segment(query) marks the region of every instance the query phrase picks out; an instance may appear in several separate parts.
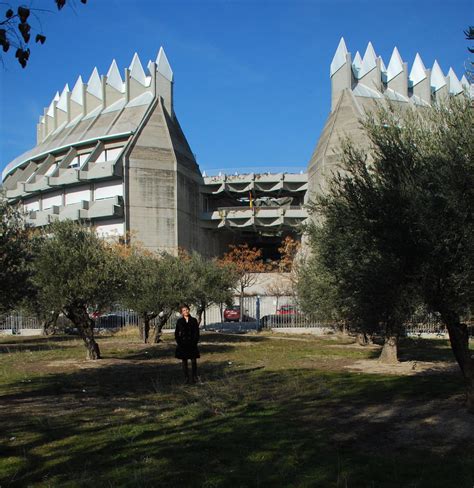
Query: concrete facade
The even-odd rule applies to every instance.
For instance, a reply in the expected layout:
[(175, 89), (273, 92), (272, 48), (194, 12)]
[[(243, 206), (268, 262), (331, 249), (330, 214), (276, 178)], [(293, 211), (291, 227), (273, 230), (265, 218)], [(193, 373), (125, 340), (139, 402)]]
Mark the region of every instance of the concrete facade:
[(100, 235), (132, 239), (150, 250), (176, 253), (181, 248), (211, 256), (219, 255), (228, 250), (229, 244), (249, 243), (262, 249), (266, 258), (275, 259), (282, 238), (289, 235), (299, 240), (307, 213), (304, 202), (325, 190), (330, 175), (340, 167), (340, 139), (348, 135), (359, 145), (367, 145), (367, 140), (358, 121), (379, 102), (387, 99), (401, 106), (425, 107), (447, 95), (456, 95), (471, 88), (464, 76), (460, 81), (451, 68), (446, 76), (436, 61), (431, 69), (426, 69), (420, 56), (416, 56), (410, 71), (395, 47), (387, 67), (370, 42), (363, 57), (357, 52), (353, 58), (342, 38), (330, 66), (331, 90), (331, 110), (305, 174), (283, 173), (259, 173), (210, 176), (202, 174), (174, 111), (173, 91), (174, 75), (165, 53), (161, 47), (155, 62), (149, 61), (146, 71), (136, 53), (122, 76), (114, 60), (106, 75), (101, 76), (95, 67), (86, 84), (79, 75), (73, 89), (67, 85), (57, 93), (38, 121), (36, 146), (11, 162), (2, 173), (3, 186), (9, 201), (23, 205), (30, 225), (43, 226), (56, 219), (82, 220), (94, 226)]
[(126, 238), (139, 243), (149, 250), (176, 253), (181, 248), (211, 256), (223, 254), (230, 244), (249, 242), (259, 246), (276, 248), (286, 234), (298, 235), (298, 226), (307, 217), (303, 205), (307, 181), (306, 175), (276, 174), (203, 177), (173, 109), (173, 73), (164, 51), (161, 47), (157, 59), (148, 63), (146, 72), (136, 54), (122, 76), (114, 60), (106, 75), (101, 77), (95, 67), (86, 84), (80, 76), (71, 91), (67, 84), (61, 93), (57, 92), (41, 117), (37, 129), (37, 145), (11, 162), (2, 173), (3, 186), (10, 201), (23, 205), (30, 225), (43, 226), (56, 219), (70, 219), (88, 222), (103, 236)]
[(456, 96), (465, 91), (473, 91), (464, 75), (460, 81), (451, 68), (446, 76), (436, 60), (432, 69), (426, 69), (419, 54), (416, 55), (410, 71), (395, 47), (387, 67), (381, 57), (377, 55), (370, 41), (362, 58), (358, 51), (353, 58), (342, 37), (330, 65), (331, 91), (331, 110), (308, 165), (308, 189), (306, 200), (313, 198), (327, 189), (328, 182), (332, 174), (341, 170), (341, 139), (348, 137), (359, 147), (368, 147), (368, 140), (360, 125), (360, 120), (378, 104), (388, 100), (393, 104), (401, 108), (411, 107), (420, 108), (429, 106), (449, 95)]

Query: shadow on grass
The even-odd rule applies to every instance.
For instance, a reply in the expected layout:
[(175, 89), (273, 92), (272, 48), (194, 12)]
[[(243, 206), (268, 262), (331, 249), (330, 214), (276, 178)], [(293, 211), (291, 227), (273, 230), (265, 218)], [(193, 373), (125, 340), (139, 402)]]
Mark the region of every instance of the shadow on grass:
[(215, 333), (207, 332), (201, 335), (201, 341), (204, 342), (223, 343), (221, 342), (230, 343), (254, 343), (258, 343), (270, 340), (270, 339), (264, 336), (251, 334), (244, 334), (240, 335), (232, 333)]
[(0, 336), (0, 353), (5, 352), (13, 352), (17, 350), (19, 351), (28, 349), (31, 350), (40, 350), (57, 348), (61, 348), (65, 346), (64, 342), (74, 342), (80, 339), (78, 336), (73, 336), (60, 335), (56, 336)]
[(400, 341), (399, 354), (400, 360), (405, 361), (420, 361), (437, 362), (454, 361), (453, 353), (448, 340), (436, 339), (425, 339), (405, 338)]
[[(0, 420), (4, 462), (2, 486), (29, 486), (37, 484), (48, 486), (203, 487), (253, 486), (312, 487), (471, 487), (474, 480), (474, 432), (461, 423), (463, 405), (452, 403), (446, 414), (430, 400), (443, 401), (462, 390), (461, 379), (445, 375), (393, 377), (307, 370), (268, 371), (263, 368), (234, 368), (225, 361), (202, 363), (199, 368), (204, 384), (184, 387), (179, 362), (168, 362), (175, 348), (170, 344), (146, 347), (138, 353), (118, 353), (112, 360), (123, 361), (116, 364), (105, 362), (69, 373), (56, 373), (34, 379), (18, 392), (1, 397)], [(231, 350), (226, 337), (216, 334), (211, 341), (205, 335), (206, 346)], [(454, 431), (460, 424), (466, 437), (448, 441), (446, 433)], [(421, 423), (424, 418), (430, 418), (430, 424)]]

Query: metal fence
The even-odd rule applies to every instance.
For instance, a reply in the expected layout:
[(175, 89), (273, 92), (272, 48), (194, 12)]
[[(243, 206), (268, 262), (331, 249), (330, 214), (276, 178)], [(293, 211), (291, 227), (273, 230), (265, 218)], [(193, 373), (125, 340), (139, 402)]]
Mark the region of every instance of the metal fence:
[[(322, 332), (336, 332), (341, 330), (341, 326), (337, 324), (323, 321), (316, 317), (300, 311), (293, 296), (244, 296), (241, 309), (242, 319), (229, 314), (226, 305), (213, 305), (207, 308), (202, 317), (202, 326), (209, 330), (239, 331), (269, 329), (317, 329)], [(109, 311), (94, 318), (97, 331), (112, 331), (128, 326), (134, 326), (138, 327), (142, 320), (139, 314), (131, 310), (117, 306)], [(43, 326), (38, 318), (17, 312), (4, 316), (0, 316), (0, 333), (7, 334), (22, 334), (41, 333)], [(405, 331), (407, 336), (427, 336), (446, 337), (447, 332), (445, 327), (435, 315), (428, 315), (421, 320), (415, 319), (406, 324)], [(73, 324), (64, 316), (60, 315), (57, 322), (57, 330), (68, 332), (73, 329)], [(163, 329), (174, 329), (179, 314), (171, 314)], [(469, 325), (469, 335), (474, 338), (474, 324)], [(234, 297), (234, 305), (239, 306), (239, 297)], [(152, 327), (159, 321), (158, 317), (151, 322)]]

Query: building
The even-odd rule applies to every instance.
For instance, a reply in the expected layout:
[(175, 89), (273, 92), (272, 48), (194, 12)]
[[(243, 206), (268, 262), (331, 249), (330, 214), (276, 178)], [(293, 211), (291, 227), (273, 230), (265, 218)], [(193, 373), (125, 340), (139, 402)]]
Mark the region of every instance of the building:
[(308, 188), (307, 199), (324, 192), (330, 175), (340, 162), (340, 139), (348, 135), (359, 146), (367, 146), (368, 141), (360, 126), (359, 122), (366, 112), (374, 109), (377, 103), (388, 100), (400, 108), (407, 107), (423, 108), (437, 102), (450, 95), (455, 96), (467, 91), (473, 91), (464, 75), (460, 81), (451, 67), (446, 76), (436, 60), (430, 70), (426, 68), (420, 55), (416, 54), (414, 61), (410, 69), (395, 46), (387, 66), (381, 57), (377, 55), (370, 41), (362, 58), (358, 50), (353, 58), (342, 37), (330, 65), (331, 93), (331, 110), (308, 166)]
[(436, 61), (431, 70), (426, 69), (418, 54), (409, 72), (396, 47), (387, 66), (369, 43), (363, 58), (357, 52), (353, 59), (342, 38), (330, 66), (331, 88), (331, 111), (308, 166), (308, 174), (273, 173), (206, 176), (202, 174), (173, 109), (173, 72), (162, 47), (156, 60), (148, 63), (145, 71), (136, 53), (122, 77), (115, 60), (104, 77), (95, 68), (85, 84), (80, 76), (71, 91), (67, 84), (45, 110), (37, 127), (37, 145), (11, 162), (2, 173), (3, 187), (9, 200), (24, 205), (28, 221), (35, 226), (43, 226), (55, 219), (83, 220), (94, 226), (102, 236), (128, 236), (148, 249), (176, 253), (179, 248), (194, 250), (208, 256), (219, 255), (228, 249), (228, 245), (246, 242), (263, 249), (265, 258), (276, 259), (282, 238), (289, 235), (299, 239), (302, 224), (307, 217), (304, 201), (324, 190), (329, 175), (339, 161), (338, 150), (340, 137), (347, 134), (363, 145), (364, 135), (359, 126), (359, 118), (378, 101), (387, 98), (400, 105), (423, 107), (449, 94), (457, 95), (470, 86), (464, 76), (460, 82), (451, 68), (445, 77)]

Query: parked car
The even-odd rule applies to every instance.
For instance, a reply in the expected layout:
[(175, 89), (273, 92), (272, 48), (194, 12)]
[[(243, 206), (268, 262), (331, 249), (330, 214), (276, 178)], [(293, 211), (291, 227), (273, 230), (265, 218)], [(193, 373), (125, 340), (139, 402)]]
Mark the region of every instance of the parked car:
[(287, 304), (288, 305), (283, 305), (278, 308), (276, 314), (277, 315), (300, 315), (301, 313), (297, 308), (296, 306)]
[[(238, 305), (234, 305), (230, 307), (229, 307), (224, 310), (224, 322), (239, 322), (240, 320), (240, 306)], [(244, 313), (243, 316), (242, 321), (247, 322), (247, 321), (251, 321), (251, 318)]]

